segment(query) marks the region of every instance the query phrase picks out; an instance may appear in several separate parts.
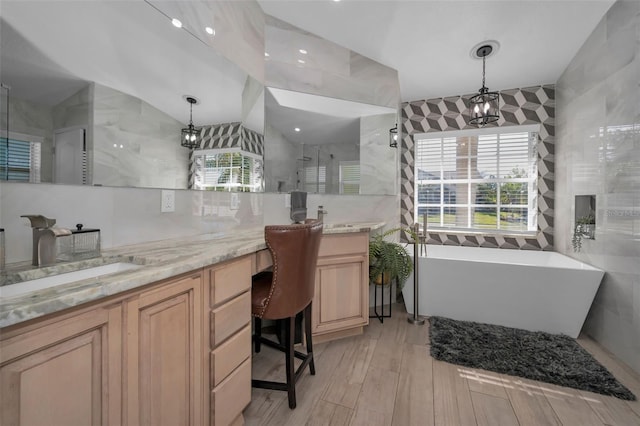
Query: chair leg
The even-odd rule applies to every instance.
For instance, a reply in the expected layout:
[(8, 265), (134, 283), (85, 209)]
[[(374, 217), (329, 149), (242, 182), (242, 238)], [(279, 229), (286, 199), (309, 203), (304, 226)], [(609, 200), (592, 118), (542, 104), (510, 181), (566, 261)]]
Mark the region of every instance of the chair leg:
[(261, 318), (257, 317), (254, 317), (254, 349), (256, 353), (259, 353), (261, 349), (261, 344), (260, 340), (261, 336), (261, 330), (262, 326), (261, 323)]
[(294, 346), (295, 324), (295, 317), (285, 319), (285, 340), (286, 350), (285, 354), (286, 362), (286, 379), (288, 399), (290, 409), (294, 409), (296, 406), (295, 381), (294, 356)]
[(311, 328), (312, 314), (312, 303), (311, 301), (304, 311), (305, 335), (307, 353), (310, 358), (309, 365), (311, 375), (315, 375), (315, 366), (313, 354), (312, 341), (312, 332)]

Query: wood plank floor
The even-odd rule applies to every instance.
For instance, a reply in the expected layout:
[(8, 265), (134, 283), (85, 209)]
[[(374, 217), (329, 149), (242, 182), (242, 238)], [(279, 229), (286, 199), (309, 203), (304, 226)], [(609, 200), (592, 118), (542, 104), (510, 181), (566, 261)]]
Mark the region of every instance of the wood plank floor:
[[(601, 395), (481, 370), (458, 366), (435, 360), (429, 356), (428, 324), (417, 326), (407, 323), (403, 305), (394, 305), (394, 315), (382, 324), (373, 318), (363, 335), (315, 345), (317, 375), (311, 377), (307, 371), (297, 384), (297, 409), (289, 410), (285, 392), (253, 389), (251, 403), (244, 412), (246, 425), (399, 425), (492, 425), (554, 425), (581, 426), (585, 425), (630, 426), (640, 425), (640, 401), (631, 402)], [(636, 395), (640, 398), (640, 376), (588, 338), (581, 338), (577, 341)], [(253, 378), (284, 381), (284, 355), (265, 347), (253, 360)]]

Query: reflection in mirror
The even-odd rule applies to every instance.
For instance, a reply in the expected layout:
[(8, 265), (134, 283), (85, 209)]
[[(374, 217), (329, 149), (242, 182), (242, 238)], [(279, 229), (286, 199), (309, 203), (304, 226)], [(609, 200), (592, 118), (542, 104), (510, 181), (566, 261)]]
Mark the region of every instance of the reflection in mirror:
[[(263, 89), (259, 82), (194, 36), (198, 32), (172, 27), (170, 18), (148, 2), (78, 1), (3, 1), (0, 25), (1, 37), (2, 118), (0, 122), (0, 179), (137, 187), (182, 188), (195, 187), (196, 168), (193, 153), (180, 145), (180, 131), (189, 121), (189, 108), (183, 97), (194, 96), (201, 102), (193, 107), (193, 123), (202, 130), (200, 148), (237, 148), (259, 157), (262, 153), (263, 111)], [(230, 174), (219, 183), (228, 190), (238, 190)], [(17, 163), (9, 163), (18, 153), (22, 155)], [(223, 23), (217, 27), (217, 35), (226, 28)], [(260, 190), (263, 185), (254, 183), (251, 190)], [(167, 7), (174, 2), (158, 2)]]
[(267, 192), (288, 192), (292, 190), (302, 190), (314, 193), (341, 194), (377, 194), (394, 193), (394, 181), (388, 188), (365, 182), (361, 178), (362, 173), (369, 173), (381, 157), (363, 151), (388, 150), (388, 130), (395, 123), (396, 111), (391, 108), (296, 92), (271, 87), (266, 89), (265, 102), (265, 186)]

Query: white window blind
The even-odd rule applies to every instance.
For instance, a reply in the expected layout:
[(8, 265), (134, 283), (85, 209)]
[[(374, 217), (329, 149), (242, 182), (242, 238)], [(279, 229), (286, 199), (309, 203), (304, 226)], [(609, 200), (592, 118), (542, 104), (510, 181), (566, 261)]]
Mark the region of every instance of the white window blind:
[(40, 182), (41, 174), (41, 144), (38, 142), (33, 142), (8, 138), (0, 138), (0, 179), (9, 181)]
[(421, 218), (426, 212), (427, 216), (430, 229), (499, 230), (514, 232), (534, 232), (537, 227), (537, 161), (536, 154), (537, 132), (529, 129), (494, 129), (492, 133), (485, 131), (474, 134), (467, 131), (434, 135), (426, 134), (416, 136), (415, 161), (415, 218)]
[(340, 194), (359, 194), (360, 186), (360, 165), (358, 161), (341, 161), (339, 165)]
[(305, 186), (304, 184), (305, 191), (315, 193), (326, 193), (326, 166), (312, 166), (310, 167), (305, 167)]
[(215, 191), (224, 191), (255, 192), (262, 189), (263, 167), (262, 160), (253, 156), (240, 151), (215, 153), (216, 150), (209, 150), (209, 153), (194, 153), (194, 188)]

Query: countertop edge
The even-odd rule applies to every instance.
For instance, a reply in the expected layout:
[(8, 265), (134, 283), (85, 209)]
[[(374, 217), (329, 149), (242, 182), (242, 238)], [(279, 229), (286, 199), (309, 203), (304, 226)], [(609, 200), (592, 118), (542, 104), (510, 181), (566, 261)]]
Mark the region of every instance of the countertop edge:
[[(191, 238), (185, 238), (146, 243), (105, 250), (102, 257), (116, 261), (126, 261), (143, 265), (138, 269), (87, 279), (9, 297), (0, 297), (0, 328), (6, 327), (112, 296), (169, 278), (218, 264), (260, 251), (266, 248), (263, 229), (259, 228), (227, 236), (211, 234), (198, 235)], [(346, 225), (327, 225), (324, 230), (325, 235), (370, 232), (384, 227), (385, 222), (372, 222), (360, 223), (354, 222)], [(21, 285), (17, 283), (10, 285)]]

